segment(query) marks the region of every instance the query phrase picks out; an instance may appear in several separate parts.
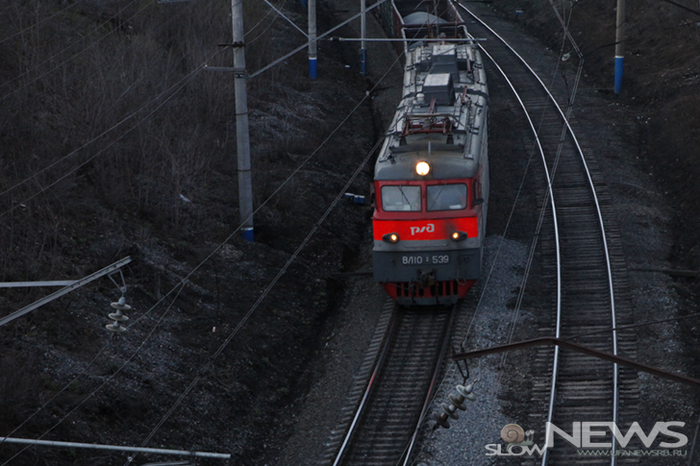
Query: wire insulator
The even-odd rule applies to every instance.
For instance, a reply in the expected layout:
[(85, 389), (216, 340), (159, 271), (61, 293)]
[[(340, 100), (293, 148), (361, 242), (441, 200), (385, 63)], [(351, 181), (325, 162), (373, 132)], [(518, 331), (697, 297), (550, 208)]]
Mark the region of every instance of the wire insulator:
[(118, 320), (114, 322), (106, 325), (105, 328), (110, 331), (114, 333), (121, 333), (127, 330), (126, 327), (121, 326)]
[(448, 420), (448, 415), (444, 413), (435, 413), (433, 414), (433, 418), (437, 423), (437, 424), (446, 429), (450, 429), (450, 424)]
[(441, 409), (442, 409), (444, 413), (453, 419), (457, 420), (459, 417), (458, 413), (456, 412), (457, 408), (452, 404), (441, 403)]
[(459, 409), (463, 411), (466, 411), (466, 405), (463, 403), (465, 399), (465, 397), (461, 395), (453, 393), (449, 393), (448, 397), (454, 406)]
[(473, 384), (466, 385), (468, 386), (459, 385), (456, 387), (456, 391), (462, 396), (466, 399), (470, 401), (475, 401), (476, 398), (474, 394), (472, 393), (473, 389)]
[(118, 302), (112, 302), (110, 306), (119, 311), (128, 311), (132, 309), (130, 305), (126, 304), (125, 297), (123, 296), (119, 298)]
[(116, 309), (116, 312), (108, 314), (109, 320), (110, 318), (114, 322), (105, 326), (106, 329), (112, 332), (117, 333), (121, 333), (126, 331), (126, 327), (122, 326), (120, 322), (125, 322), (129, 320), (129, 317), (123, 314), (122, 311), (130, 310), (132, 307), (125, 303), (125, 298), (123, 295), (118, 301), (110, 304), (112, 308)]

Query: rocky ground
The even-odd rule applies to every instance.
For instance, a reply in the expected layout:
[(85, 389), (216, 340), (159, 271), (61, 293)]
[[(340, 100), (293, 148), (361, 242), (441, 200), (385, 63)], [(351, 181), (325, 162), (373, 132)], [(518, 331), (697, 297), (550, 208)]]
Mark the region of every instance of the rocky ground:
[[(127, 297), (132, 307), (129, 333), (113, 339), (103, 330), (110, 304), (120, 293), (105, 278), (0, 329), (0, 435), (74, 441), (232, 452), (235, 464), (306, 464), (322, 452), (325, 439), (382, 305), (383, 294), (368, 277), (339, 277), (334, 273), (369, 271), (369, 208), (341, 203), (243, 327), (239, 324), (362, 160), (393, 113), (401, 77), (398, 69), (381, 79), (396, 58), (387, 44), (370, 48), (370, 77), (359, 78), (356, 49), (321, 43), (318, 82), (305, 79), (305, 57), (290, 58), (286, 68), (251, 85), (251, 117), (257, 206), (331, 134), (330, 140), (256, 216), (257, 243), (249, 245), (237, 237), (216, 249), (237, 225), (235, 163), (218, 155), (201, 168), (194, 159), (176, 157), (179, 137), (157, 125), (184, 122), (178, 115), (227, 114), (217, 101), (231, 94), (231, 86), (212, 88), (200, 102), (196, 88), (164, 117), (154, 118), (145, 135), (165, 134), (158, 146), (124, 142), (107, 163), (89, 165), (68, 180), (68, 185), (30, 202), (23, 202), (32, 190), (3, 199), (3, 222), (3, 281), (78, 278), (130, 253), (135, 261), (126, 269)], [(629, 40), (623, 95), (611, 94), (614, 11), (609, 1), (576, 2), (571, 17), (572, 34), (586, 55), (585, 80), (577, 106), (577, 118), (600, 124), (600, 133), (587, 137), (602, 142), (599, 157), (615, 199), (639, 322), (696, 312), (698, 280), (667, 272), (700, 268), (696, 162), (698, 54), (697, 16), (668, 3), (640, 1), (628, 6)], [(50, 150), (28, 144), (39, 139), (59, 142), (58, 155), (80, 146), (84, 123), (70, 121), (58, 93), (37, 89), (26, 107), (15, 101), (2, 116), (3, 191), (52, 159)], [(639, 360), (700, 378), (696, 321), (640, 329)], [(549, 4), (501, 0), (490, 13), (522, 24), (523, 33), (540, 40), (542, 49), (560, 50), (561, 32)], [(695, 425), (698, 414), (696, 393), (641, 376), (642, 394), (649, 420), (671, 416)], [(11, 464), (125, 464), (127, 455), (32, 448), (13, 459), (20, 447), (0, 445), (0, 459)], [(499, 244), (519, 167), (503, 159), (494, 169), (489, 248)], [(471, 442), (478, 448), (513, 414), (507, 410), (512, 396), (485, 371), (482, 416), (489, 421)], [(434, 464), (479, 464), (456, 439), (428, 444), (424, 461)], [(517, 264), (499, 264), (501, 292), (494, 295), (493, 307), (511, 306), (519, 270)], [(106, 18), (116, 10), (97, 1), (71, 16), (54, 33)], [(206, 144), (180, 145), (231, 154), (236, 150), (230, 127), (212, 123), (216, 130)], [(355, 1), (321, 2), (322, 31), (356, 9)], [(0, 43), (0, 73), (8, 81), (22, 71), (12, 51), (18, 42)], [(296, 41), (298, 34), (281, 20), (271, 24), (266, 50)], [(4, 315), (47, 293), (3, 291), (0, 303)], [(23, 17), (22, 24), (50, 15), (35, 1), (29, 13), (13, 2), (4, 21)], [(505, 241), (511, 259), (521, 258), (531, 230), (523, 226)], [(139, 158), (157, 163), (169, 156), (173, 162), (156, 171), (128, 171)], [(495, 108), (492, 119), (505, 135), (511, 110)], [(364, 169), (350, 191), (366, 194), (371, 170)], [(330, 133), (370, 89), (369, 98), (338, 132)], [(145, 25), (131, 20), (114, 26), (124, 38)], [(493, 138), (492, 154), (509, 152), (507, 139)], [(287, 5), (289, 15), (301, 25), (305, 20), (296, 5)], [(188, 277), (182, 291), (157, 304), (184, 277)], [(478, 325), (498, 331), (497, 312)], [(30, 56), (36, 36), (24, 37), (24, 56)], [(231, 341), (211, 368), (203, 369), (227, 340)], [(180, 132), (192, 141), (207, 132), (194, 129)], [(192, 391), (177, 406), (178, 398), (195, 379)], [(126, 183), (123, 190), (107, 189), (116, 179)], [(254, 67), (265, 55), (261, 52), (249, 54)], [(136, 465), (156, 458), (139, 456)], [(31, 186), (46, 187), (50, 177)], [(39, 128), (51, 137), (39, 138)], [(535, 321), (525, 313), (523, 323)]]

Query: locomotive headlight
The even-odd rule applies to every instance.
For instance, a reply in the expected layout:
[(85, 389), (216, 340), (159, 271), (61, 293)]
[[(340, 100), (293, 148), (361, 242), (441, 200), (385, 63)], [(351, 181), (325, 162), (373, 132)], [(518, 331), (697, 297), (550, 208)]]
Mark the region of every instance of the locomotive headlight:
[(468, 237), (467, 233), (459, 231), (454, 231), (451, 235), (451, 239), (456, 242), (464, 240)]
[(426, 162), (425, 161), (421, 161), (417, 163), (415, 168), (416, 172), (419, 176), (425, 176), (429, 173), (431, 169), (430, 165)]
[(382, 238), (383, 241), (391, 243), (396, 243), (400, 240), (398, 234), (394, 233), (388, 233), (390, 234), (385, 234)]

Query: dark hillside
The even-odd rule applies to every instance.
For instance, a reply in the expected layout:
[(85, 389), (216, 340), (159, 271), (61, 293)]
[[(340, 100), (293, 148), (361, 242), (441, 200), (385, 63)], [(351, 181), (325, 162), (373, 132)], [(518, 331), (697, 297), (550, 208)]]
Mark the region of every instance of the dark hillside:
[[(261, 454), (271, 455), (272, 437), (286, 428), (275, 414), (289, 408), (308, 381), (304, 375), (305, 360), (322, 344), (321, 329), (342, 290), (326, 277), (351, 264), (365, 229), (367, 210), (343, 203), (337, 207), (289, 270), (208, 372), (204, 365), (228, 337), (339, 192), (375, 140), (369, 104), (362, 104), (350, 120), (321, 147), (332, 131), (365, 96), (365, 81), (340, 58), (347, 54), (343, 48), (320, 47), (320, 80), (308, 81), (305, 54), (299, 54), (249, 82), (249, 99), (255, 206), (261, 206), (311, 153), (315, 156), (256, 214), (256, 244), (244, 243), (237, 235), (217, 251), (217, 246), (238, 227), (233, 76), (204, 70), (201, 65), (232, 66), (232, 52), (217, 45), (230, 42), (230, 0), (210, 0), (165, 4), (144, 0), (6, 1), (0, 14), (0, 281), (79, 279), (129, 254), (134, 260), (125, 271), (130, 331), (113, 339), (104, 328), (111, 303), (120, 293), (106, 277), (0, 328), (0, 436), (98, 443), (234, 452), (238, 464), (256, 464)], [(252, 72), (304, 42), (302, 36), (260, 1), (244, 1), (248, 67)], [(30, 447), (10, 464), (123, 464), (127, 455)], [(50, 293), (51, 289), (4, 289), (0, 294), (0, 317)], [(149, 434), (199, 373), (201, 380), (148, 443)], [(21, 451), (21, 447), (0, 444), (0, 463)], [(164, 301), (158, 301), (211, 254), (210, 258)], [(290, 1), (285, 12), (303, 26), (306, 20)], [(330, 11), (319, 5), (320, 28), (332, 19)], [(364, 172), (351, 189), (362, 193), (369, 180)]]

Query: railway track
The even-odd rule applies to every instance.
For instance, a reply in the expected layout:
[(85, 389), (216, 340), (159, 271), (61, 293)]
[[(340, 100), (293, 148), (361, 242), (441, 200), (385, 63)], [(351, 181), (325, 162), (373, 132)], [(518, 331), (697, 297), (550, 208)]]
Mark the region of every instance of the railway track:
[(349, 396), (349, 401), (344, 409), (327, 445), (327, 453), (320, 463), (326, 465), (386, 465), (409, 464), (422, 422), (432, 397), (446, 351), (456, 309), (436, 308), (417, 308), (409, 309), (397, 308), (391, 303), (386, 305), (375, 336)]
[[(487, 39), (481, 46), (508, 79), (530, 119), (547, 173), (548, 187), (541, 196), (549, 214), (543, 217), (540, 244), (544, 257), (553, 258), (544, 265), (545, 278), (552, 286), (552, 301), (557, 313), (544, 320), (539, 332), (544, 336), (555, 336), (566, 339), (582, 335), (574, 341), (592, 348), (632, 358), (636, 358), (636, 341), (633, 334), (608, 330), (617, 326), (633, 323), (624, 261), (618, 233), (613, 225), (609, 197), (594, 159), (584, 149), (574, 135), (572, 118), (559, 108), (557, 101), (568, 102), (569, 96), (560, 94), (550, 95), (542, 82), (507, 43), (474, 15), (476, 22), (469, 25), (470, 34)], [(543, 429), (547, 421), (570, 432), (572, 422), (598, 421), (615, 422), (624, 430), (636, 420), (637, 404), (636, 373), (613, 364), (555, 348), (539, 351), (533, 373), (534, 381), (533, 406), (542, 406), (541, 413), (531, 413), (526, 427)], [(539, 459), (532, 462), (546, 465), (635, 463), (635, 458), (595, 457), (581, 457), (573, 446), (560, 440)], [(596, 440), (613, 442), (609, 436)], [(543, 434), (536, 442), (545, 441)]]
[[(509, 45), (475, 17), (478, 21), (469, 25), (469, 32), (475, 37), (488, 39), (481, 46), (507, 79), (529, 119), (547, 178), (547, 186), (539, 194), (541, 213), (541, 228), (538, 233), (543, 260), (543, 276), (552, 286), (549, 295), (555, 312), (539, 318), (541, 335), (571, 339), (592, 348), (634, 359), (637, 353), (634, 334), (610, 330), (633, 322), (625, 264), (618, 233), (613, 223), (609, 197), (593, 157), (575, 137), (570, 109), (562, 110), (557, 102), (573, 102), (573, 98), (558, 89), (551, 92)], [(410, 464), (412, 445), (417, 438), (445, 349), (453, 312), (387, 310), (383, 319), (355, 387), (328, 444), (323, 464)], [(532, 372), (533, 381), (532, 408), (525, 427), (539, 430), (535, 443), (544, 444), (547, 421), (569, 432), (574, 422), (615, 422), (624, 432), (637, 418), (636, 372), (590, 357), (550, 348), (539, 351)], [(522, 458), (525, 463), (547, 465), (635, 463), (637, 458), (581, 457), (576, 448), (559, 439), (541, 458)], [(405, 16), (408, 0), (401, 0), (398, 10)], [(614, 442), (609, 431), (606, 438), (596, 437), (597, 442)]]

